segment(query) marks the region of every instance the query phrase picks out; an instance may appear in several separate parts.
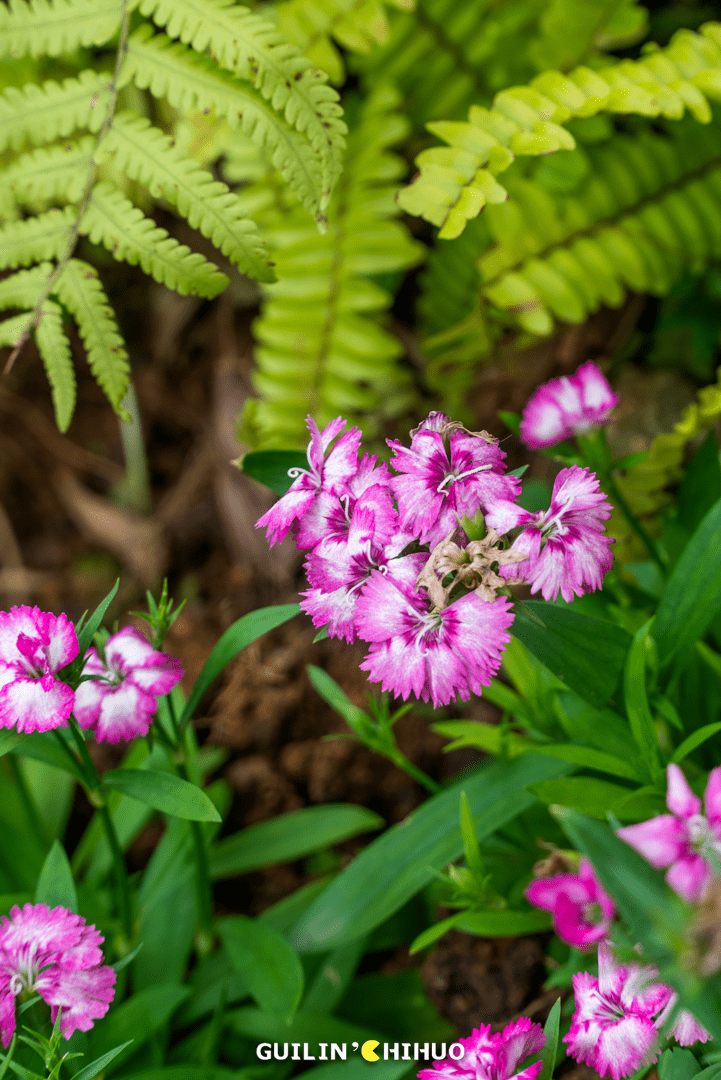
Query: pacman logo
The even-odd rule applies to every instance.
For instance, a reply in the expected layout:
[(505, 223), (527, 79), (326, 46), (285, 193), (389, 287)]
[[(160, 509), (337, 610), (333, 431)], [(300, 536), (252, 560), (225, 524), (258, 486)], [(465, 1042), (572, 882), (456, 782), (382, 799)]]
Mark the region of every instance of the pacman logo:
[(368, 1040), (362, 1045), (361, 1050), (362, 1057), (369, 1062), (374, 1062), (379, 1060), (379, 1056), (374, 1050), (379, 1046), (379, 1042), (375, 1040)]

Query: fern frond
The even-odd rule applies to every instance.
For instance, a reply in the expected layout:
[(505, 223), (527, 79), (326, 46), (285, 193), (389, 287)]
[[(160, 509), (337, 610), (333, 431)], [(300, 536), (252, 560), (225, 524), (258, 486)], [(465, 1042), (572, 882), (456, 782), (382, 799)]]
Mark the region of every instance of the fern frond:
[[(288, 0), (276, 6), (274, 14), (278, 27), (287, 39), (297, 46), (316, 66), (325, 71), (336, 85), (343, 84), (345, 73), (342, 58), (333, 41), (354, 53), (368, 54), (376, 45), (385, 43), (389, 30), (384, 6), (381, 0)], [(395, 0), (394, 6), (409, 13), (414, 7), (414, 0)]]
[(57, 426), (61, 432), (66, 431), (71, 421), (75, 406), (76, 396), (76, 385), (71, 346), (63, 328), (63, 319), (61, 307), (51, 301), (46, 301), (43, 305), (38, 323), (35, 330), (35, 338), (51, 388), (52, 398)]
[(54, 209), (23, 221), (12, 222), (0, 228), (0, 269), (13, 268), (19, 266), (27, 266), (35, 262), (59, 258), (67, 246), (70, 231), (75, 221), (75, 211), (69, 207), (62, 210)]
[(146, 119), (130, 111), (116, 115), (103, 148), (104, 153), (110, 153), (119, 172), (147, 187), (154, 197), (161, 197), (178, 208), (181, 214), (245, 273), (252, 277), (266, 282), (275, 280), (267, 250), (261, 239), (256, 223), (246, 216), (239, 199), (225, 184), (215, 179)]
[(28, 0), (10, 0), (10, 8), (0, 5), (0, 56), (15, 57), (25, 55), (39, 57), (44, 55), (57, 56), (76, 49), (105, 43), (116, 33), (120, 24), (120, 7), (117, 0)]
[(35, 150), (19, 156), (0, 174), (1, 199), (5, 196), (9, 201), (21, 204), (33, 203), (42, 200), (62, 199), (71, 202), (78, 202), (87, 181), (95, 141), (90, 135), (75, 142)]
[(402, 137), (407, 126), (394, 110), (398, 97), (389, 91), (378, 91), (362, 105), (359, 124), (350, 134), (347, 163), (330, 207), (328, 233), (320, 237), (298, 210), (282, 214), (269, 210), (267, 238), (275, 252), (279, 281), (265, 288), (267, 299), (254, 328), (258, 341), (254, 382), (263, 399), (249, 403), (244, 415), (243, 439), (267, 446), (305, 445), (304, 418), (309, 411), (323, 424), (341, 411), (372, 427), (369, 414), (396, 415), (410, 405), (412, 393), (408, 375), (396, 364), (403, 348), (382, 324), (383, 313), (391, 303), (391, 296), (372, 276), (406, 268), (421, 260), (423, 249), (394, 218), (398, 212), (393, 199), (396, 179), (403, 173), (404, 162), (386, 148)]
[(119, 412), (130, 378), (130, 371), (127, 354), (115, 317), (96, 270), (83, 260), (71, 259), (64, 268), (55, 288), (54, 292), (76, 321), (86, 350), (88, 363), (94, 376), (115, 410)]
[(538, 71), (553, 69), (566, 71), (585, 61), (596, 50), (627, 47), (643, 39), (648, 26), (648, 11), (635, 0), (551, 0), (539, 19), (539, 36), (529, 44), (529, 54)]
[(208, 58), (179, 43), (169, 41), (165, 35), (149, 36), (147, 28), (142, 27), (129, 38), (125, 72), (141, 88), (149, 88), (153, 96), (165, 98), (184, 115), (197, 111), (211, 111), (266, 150), (270, 160), (306, 209), (319, 216), (323, 182), (320, 158), (305, 135), (290, 125), (254, 87), (220, 68)]
[(21, 338), (32, 319), (32, 314), (25, 312), (23, 313), (0, 321), (0, 347), (14, 347)]
[(575, 141), (562, 125), (574, 117), (587, 117), (605, 112), (680, 119), (688, 109), (699, 123), (709, 123), (712, 115), (708, 99), (721, 99), (721, 24), (708, 23), (697, 33), (679, 30), (665, 49), (655, 49), (636, 61), (626, 60), (596, 72), (582, 65), (567, 75), (547, 70), (525, 87), (514, 87), (497, 94), (490, 109), (471, 106), (468, 122), (442, 121), (429, 124), (429, 129), (450, 145), (425, 151), (416, 159), (422, 170), (416, 180), (399, 194), (399, 203), (404, 209), (441, 227), (439, 237), (448, 240), (461, 234), (466, 223), (490, 203), (503, 202), (507, 194), (494, 177), (507, 168), (517, 155), (537, 155), (575, 147)]
[(27, 141), (38, 146), (69, 135), (77, 128), (86, 128), (95, 133), (101, 126), (109, 100), (109, 76), (85, 69), (78, 77), (64, 80), (62, 84), (48, 81), (39, 86), (29, 83), (21, 88), (8, 87), (0, 93), (0, 151), (9, 146), (20, 150)]
[(22, 308), (33, 309), (40, 300), (53, 268), (52, 264), (46, 262), (27, 270), (19, 271), (5, 278), (0, 281), (0, 309), (15, 308)]
[(95, 243), (102, 243), (118, 260), (141, 266), (144, 271), (160, 283), (184, 295), (190, 294), (211, 297), (218, 295), (228, 284), (228, 278), (201, 255), (180, 244), (148, 218), (108, 182), (102, 182), (94, 188), (88, 209), (82, 220), (80, 232)]
[(340, 118), (342, 113), (337, 94), (327, 83), (327, 75), (311, 67), (311, 62), (300, 54), (298, 48), (286, 41), (274, 26), (263, 17), (235, 5), (234, 0), (141, 0), (140, 10), (168, 33), (202, 53), (208, 48), (221, 65), (253, 83), (278, 112), (282, 112), (290, 126), (306, 135), (321, 161), (322, 185), (319, 209), (326, 210), (335, 183), (340, 172), (346, 127)]

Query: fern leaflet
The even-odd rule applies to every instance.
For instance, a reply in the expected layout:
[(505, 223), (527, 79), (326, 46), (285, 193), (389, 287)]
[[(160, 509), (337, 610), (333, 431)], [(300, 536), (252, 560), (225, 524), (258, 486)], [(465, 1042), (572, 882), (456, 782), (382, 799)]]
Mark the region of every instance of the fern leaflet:
[(30, 83), (21, 88), (7, 87), (0, 95), (0, 151), (9, 146), (14, 149), (21, 149), (26, 142), (38, 145), (69, 135), (76, 129), (82, 127), (94, 132), (100, 128), (109, 100), (109, 77), (101, 73), (85, 70), (75, 79), (68, 78), (61, 84), (49, 80), (38, 87)]
[(59, 305), (47, 300), (42, 307), (40, 317), (35, 330), (35, 338), (50, 385), (57, 426), (63, 432), (67, 430), (74, 412), (76, 396), (76, 386), (71, 347), (63, 328), (62, 310)]
[(65, 250), (76, 216), (74, 210), (68, 207), (61, 211), (54, 209), (30, 218), (24, 221), (12, 222), (0, 228), (0, 269), (25, 266), (38, 261), (59, 258)]
[(44, 55), (57, 56), (76, 49), (105, 43), (115, 34), (120, 24), (120, 6), (117, 0), (28, 0), (10, 0), (10, 7), (0, 6), (0, 56), (14, 56), (29, 55), (35, 57)]
[(54, 146), (48, 149), (41, 148), (19, 156), (0, 175), (0, 200), (25, 204), (41, 200), (63, 199), (73, 203), (79, 200), (86, 182), (92, 157), (95, 140), (89, 136), (74, 142)]
[(57, 283), (56, 292), (59, 299), (72, 315), (78, 325), (92, 373), (115, 409), (119, 410), (129, 382), (130, 372), (126, 350), (113, 312), (95, 269), (84, 261), (73, 259), (67, 263)]
[(340, 118), (341, 112), (337, 93), (327, 85), (327, 75), (311, 67), (310, 61), (301, 56), (297, 47), (287, 42), (273, 25), (263, 17), (236, 6), (232, 0), (141, 0), (140, 10), (165, 29), (170, 37), (179, 39), (201, 53), (208, 48), (221, 64), (241, 77), (250, 80), (277, 111), (282, 111), (289, 125), (306, 135), (320, 159), (322, 181), (320, 209), (326, 210), (335, 183), (340, 172), (346, 127)]
[(0, 281), (0, 309), (15, 308), (33, 309), (39, 301), (53, 268), (51, 263), (42, 263), (29, 270), (23, 270), (9, 276)]
[(81, 224), (80, 232), (95, 243), (101, 243), (118, 259), (140, 267), (158, 282), (184, 295), (191, 294), (207, 297), (217, 296), (228, 284), (228, 278), (201, 255), (180, 244), (148, 218), (108, 182), (102, 182), (94, 188), (90, 204)]
[(116, 116), (102, 151), (113, 154), (115, 169), (146, 186), (154, 197), (162, 197), (178, 208), (181, 214), (244, 272), (257, 279), (268, 282), (275, 279), (266, 249), (260, 237), (257, 224), (246, 216), (240, 200), (226, 185), (201, 168), (163, 133), (137, 114), (127, 111)]

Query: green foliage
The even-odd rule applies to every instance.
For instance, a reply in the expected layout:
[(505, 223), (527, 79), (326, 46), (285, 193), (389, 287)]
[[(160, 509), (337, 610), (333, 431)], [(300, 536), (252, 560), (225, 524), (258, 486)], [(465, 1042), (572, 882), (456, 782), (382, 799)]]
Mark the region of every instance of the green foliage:
[[(0, 9), (0, 55), (39, 57), (70, 55), (70, 71), (87, 58), (90, 66), (59, 82), (28, 76), (29, 68), (15, 62), (19, 85), (7, 85), (0, 94), (0, 151), (8, 149), (0, 163), (0, 267), (11, 268), (52, 261), (45, 283), (29, 304), (24, 297), (17, 306), (32, 309), (29, 319), (11, 316), (0, 335), (2, 342), (19, 346), (33, 332), (50, 378), (58, 425), (67, 428), (74, 408), (74, 382), (70, 348), (56, 299), (77, 319), (93, 371), (115, 409), (120, 410), (128, 379), (127, 360), (115, 319), (96, 272), (70, 265), (78, 239), (85, 236), (175, 290), (212, 298), (225, 288), (228, 279), (210, 262), (177, 241), (149, 217), (126, 196), (141, 187), (182, 216), (246, 274), (264, 281), (275, 280), (266, 245), (237, 195), (174, 143), (170, 135), (133, 110), (116, 111), (119, 93), (146, 89), (165, 102), (156, 112), (168, 122), (168, 104), (184, 110), (211, 110), (262, 148), (321, 228), (341, 164), (345, 130), (337, 93), (327, 85), (328, 78), (266, 19), (228, 0), (194, 0), (190, 3), (65, 0), (16, 0)], [(128, 42), (128, 13), (134, 9), (134, 33)], [(100, 49), (95, 58), (80, 50)]]
[[(397, 415), (411, 403), (410, 376), (395, 363), (402, 352), (401, 344), (382, 326), (382, 316), (391, 301), (390, 293), (372, 278), (410, 267), (422, 258), (422, 248), (395, 219), (395, 182), (405, 168), (401, 159), (386, 149), (403, 138), (408, 126), (395, 109), (398, 100), (393, 92), (381, 89), (363, 102), (350, 135), (345, 168), (328, 211), (328, 232), (321, 237), (305, 223), (299, 209), (268, 207), (266, 227), (279, 281), (266, 289), (267, 298), (254, 328), (258, 342), (254, 383), (263, 398), (249, 402), (241, 430), (244, 441), (271, 446), (304, 446), (307, 440), (304, 419), (311, 412), (321, 426), (341, 412), (370, 424), (372, 417)], [(264, 198), (267, 181), (257, 193)]]

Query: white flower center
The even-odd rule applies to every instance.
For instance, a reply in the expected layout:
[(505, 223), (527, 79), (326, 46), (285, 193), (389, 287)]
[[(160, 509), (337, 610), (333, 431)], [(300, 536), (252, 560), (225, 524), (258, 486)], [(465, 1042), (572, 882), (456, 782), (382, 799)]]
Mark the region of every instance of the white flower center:
[(716, 837), (704, 815), (698, 814), (690, 817), (687, 821), (687, 826), (689, 842), (694, 851), (705, 858), (711, 858), (718, 862), (718, 858), (721, 854), (721, 842)]

